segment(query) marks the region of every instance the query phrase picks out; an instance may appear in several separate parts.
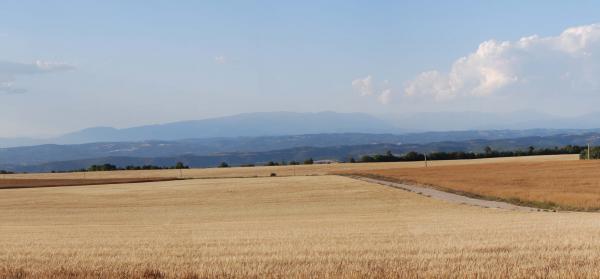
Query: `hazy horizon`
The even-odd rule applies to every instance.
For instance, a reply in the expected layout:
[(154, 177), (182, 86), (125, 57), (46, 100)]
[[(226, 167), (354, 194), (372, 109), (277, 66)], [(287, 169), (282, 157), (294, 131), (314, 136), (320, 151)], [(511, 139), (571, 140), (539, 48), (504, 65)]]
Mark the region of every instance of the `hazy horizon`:
[(238, 2), (203, 2), (119, 1), (85, 2), (57, 1), (20, 1), (5, 3), (0, 13), (0, 123), (0, 138), (53, 136), (95, 126), (126, 127), (219, 117), (243, 113), (281, 111), (304, 112), (360, 112), (384, 118), (422, 112), (476, 112), (507, 115), (512, 112), (571, 117), (597, 112), (595, 105), (600, 95), (600, 17), (596, 15), (600, 5), (591, 1), (564, 4), (544, 1), (481, 3), (459, 1), (450, 3), (428, 2), (415, 3), (346, 1), (287, 3), (268, 1), (258, 3)]
[[(595, 112), (569, 117), (564, 117), (527, 110), (502, 113), (467, 111), (435, 111), (412, 113), (382, 114), (373, 114), (362, 112), (346, 112), (342, 113), (333, 111), (302, 112), (286, 111), (275, 111), (253, 112), (195, 119), (184, 119), (176, 121), (146, 123), (139, 125), (89, 126), (54, 134), (42, 135), (28, 135), (12, 137), (0, 137), (0, 140), (6, 140), (31, 139), (40, 144), (53, 142), (52, 140), (83, 133), (99, 134), (119, 131), (151, 129), (158, 133), (162, 129), (170, 127), (180, 127), (178, 131), (169, 132), (173, 138), (182, 139), (188, 139), (184, 136), (178, 134), (188, 129), (197, 129), (199, 125), (209, 125), (211, 130), (205, 132), (209, 134), (219, 127), (230, 132), (230, 136), (197, 136), (187, 138), (202, 138), (251, 136), (249, 137), (295, 135), (348, 133), (377, 134), (408, 134), (430, 132), (524, 130), (593, 130), (600, 129), (593, 120), (600, 112)], [(308, 129), (313, 129), (330, 121), (339, 121), (328, 129), (321, 129), (315, 132), (285, 132), (282, 125), (299, 125), (300, 123)], [(246, 135), (242, 132), (254, 129), (258, 131), (263, 130), (271, 125), (275, 125), (270, 131), (263, 134), (259, 132), (254, 135)], [(369, 124), (355, 123), (356, 120), (365, 121), (370, 119), (374, 122)], [(369, 125), (380, 125), (385, 128), (370, 130)], [(345, 126), (344, 131), (335, 130), (341, 126)], [(149, 137), (139, 140), (153, 140)], [(87, 142), (102, 141), (100, 140), (88, 140)], [(33, 141), (25, 144), (37, 143)], [(301, 122), (303, 118), (307, 122)]]

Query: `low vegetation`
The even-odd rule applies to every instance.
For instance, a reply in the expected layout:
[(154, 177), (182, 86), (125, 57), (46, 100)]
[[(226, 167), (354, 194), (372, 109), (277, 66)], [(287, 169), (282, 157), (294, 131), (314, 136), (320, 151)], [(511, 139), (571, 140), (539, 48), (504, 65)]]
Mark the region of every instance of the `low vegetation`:
[[(275, 166), (286, 166), (290, 165), (291, 166), (300, 165), (301, 163), (293, 160), (288, 162), (284, 160), (280, 161), (282, 162), (270, 161), (264, 164), (264, 166), (272, 167)], [(310, 165), (314, 163), (313, 159), (311, 158), (304, 161), (303, 164), (308, 165)], [(238, 166), (241, 167), (254, 167), (257, 165), (255, 164), (242, 164)], [(229, 167), (229, 163), (223, 162), (217, 167)]]
[[(402, 155), (394, 155), (389, 150), (386, 154), (370, 155), (363, 156), (360, 160), (360, 162), (391, 162), (414, 161), (422, 161), (426, 159), (431, 160), (453, 160), (476, 159), (488, 158), (507, 157), (530, 156), (567, 154), (578, 154), (582, 153), (584, 149), (582, 147), (575, 145), (566, 145), (568, 146), (561, 147), (537, 149), (533, 146), (531, 146), (525, 151), (520, 150), (512, 151), (500, 151), (494, 150), (488, 146), (484, 148), (485, 152), (481, 153), (469, 152), (433, 152), (425, 154), (412, 151)], [(600, 149), (598, 149), (598, 156), (600, 156)], [(350, 161), (352, 162), (353, 158)]]
[[(177, 162), (174, 166), (164, 166), (148, 165), (136, 166), (130, 165), (123, 167), (119, 167), (115, 165), (109, 163), (98, 165), (93, 165), (86, 169), (66, 171), (64, 172), (85, 172), (108, 171), (131, 170), (151, 170), (174, 169), (189, 169), (189, 166), (185, 165), (181, 162)], [(57, 171), (52, 171), (52, 173), (57, 173)]]
[(300, 162), (294, 161), (287, 162), (284, 160), (280, 162), (269, 161), (269, 162), (264, 165), (267, 166), (278, 166), (295, 165), (300, 165)]
[[(537, 149), (531, 145), (526, 151), (519, 150), (513, 151), (497, 151), (488, 146), (484, 148), (485, 152), (481, 153), (471, 152), (433, 152), (425, 154), (413, 151), (400, 155), (396, 155), (389, 151), (384, 154), (368, 155), (363, 156), (357, 161), (354, 157), (350, 157), (345, 161), (349, 163), (398, 162), (405, 162), (422, 161), (426, 159), (431, 160), (463, 160), (508, 157), (551, 155), (572, 154), (583, 154), (582, 147), (575, 145), (569, 145), (562, 147)], [(268, 161), (264, 166), (291, 166), (304, 164), (305, 165), (311, 165), (315, 163), (312, 157), (301, 162), (293, 160), (288, 162), (284, 160), (279, 162), (275, 161)], [(94, 165), (87, 171), (102, 170), (100, 171), (113, 170), (118, 170), (116, 166), (108, 164), (102, 165)], [(222, 162), (216, 167), (221, 168), (227, 168), (232, 166), (228, 163)], [(141, 169), (164, 169), (164, 167), (150, 166), (142, 166)], [(139, 170), (140, 167), (129, 166), (122, 169), (131, 170)], [(180, 163), (174, 167), (166, 167), (169, 168), (190, 168)], [(241, 164), (240, 167), (255, 167), (257, 164)]]
[(600, 147), (596, 146), (595, 147), (591, 147), (589, 150), (589, 154), (587, 148), (582, 150), (580, 153), (580, 159), (584, 160), (588, 159), (588, 155), (589, 157), (589, 159), (596, 160), (600, 159)]

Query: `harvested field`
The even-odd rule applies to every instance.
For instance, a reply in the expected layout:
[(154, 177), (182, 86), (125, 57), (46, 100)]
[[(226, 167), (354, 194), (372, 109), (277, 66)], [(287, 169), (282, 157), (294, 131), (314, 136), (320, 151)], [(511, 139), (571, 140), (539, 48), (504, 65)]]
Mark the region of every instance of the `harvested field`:
[(600, 161), (549, 161), (547, 162), (528, 162), (496, 163), (472, 165), (439, 166), (407, 169), (403, 168), (361, 171), (357, 173), (403, 182), (414, 183), (433, 187), (452, 192), (461, 193), (468, 196), (479, 196), (488, 199), (498, 199), (518, 204), (550, 209), (594, 211), (600, 210), (600, 180), (594, 175), (600, 171)]
[(412, 278), (466, 277), (521, 278), (600, 278), (600, 219), (593, 213), (522, 212), (486, 209), (438, 201), (397, 189), (338, 176), (300, 177), (184, 180), (148, 183), (2, 190), (0, 203), (0, 278), (48, 277), (63, 278), (83, 277), (94, 278), (128, 277), (139, 278), (307, 278)]
[[(226, 177), (230, 178), (243, 177), (267, 177), (274, 173), (278, 176), (325, 175), (333, 172), (346, 171), (361, 171), (381, 169), (414, 168), (419, 168), (423, 166), (423, 162), (394, 162), (392, 163), (342, 163), (317, 165), (275, 166), (268, 167), (266, 166), (246, 167), (189, 169), (178, 170), (174, 169), (160, 170), (122, 171), (98, 172), (52, 173), (42, 173), (20, 174), (0, 175), (0, 179), (5, 178), (22, 179), (20, 178), (37, 179), (96, 179), (119, 178), (153, 178), (164, 177), (171, 178), (175, 177), (180, 178), (221, 178)], [(548, 155), (544, 156), (510, 157), (470, 160), (432, 161), (428, 163), (433, 166), (476, 164), (500, 162), (536, 162), (559, 161), (569, 161), (578, 160), (578, 155)]]
[(21, 179), (16, 179), (12, 178), (8, 179), (0, 179), (0, 189), (30, 188), (47, 187), (75, 186), (88, 185), (114, 184), (129, 183), (136, 183), (147, 182), (164, 181), (175, 180), (176, 178), (161, 177), (159, 178), (127, 178), (85, 179), (29, 179), (25, 178)]

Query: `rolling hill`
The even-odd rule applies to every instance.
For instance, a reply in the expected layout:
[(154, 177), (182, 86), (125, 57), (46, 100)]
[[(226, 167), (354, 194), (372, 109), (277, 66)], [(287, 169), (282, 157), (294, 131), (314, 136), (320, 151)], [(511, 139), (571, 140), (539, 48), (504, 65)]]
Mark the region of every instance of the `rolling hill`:
[[(317, 160), (326, 159), (345, 161), (351, 157), (358, 158), (363, 155), (376, 154), (382, 154), (388, 150), (396, 154), (402, 154), (410, 151), (425, 152), (440, 152), (465, 151), (482, 152), (487, 145), (496, 150), (525, 150), (530, 146), (541, 148), (550, 148), (568, 145), (584, 145), (589, 142), (596, 145), (600, 144), (600, 133), (590, 133), (580, 135), (565, 135), (538, 136), (503, 139), (477, 139), (461, 141), (445, 141), (422, 144), (408, 143), (376, 143), (349, 145), (341, 145), (314, 147), (296, 147), (283, 149), (263, 151), (250, 151), (220, 152), (204, 155), (181, 153), (177, 155), (149, 156), (148, 157), (115, 155), (92, 157), (77, 159), (15, 164), (6, 161), (0, 164), (0, 169), (21, 172), (36, 172), (65, 171), (86, 168), (94, 164), (110, 163), (121, 167), (129, 165), (147, 165), (170, 166), (178, 162), (182, 162), (193, 167), (213, 167), (224, 161), (231, 165), (252, 164), (263, 164), (269, 161), (302, 161), (309, 158)], [(32, 155), (23, 154), (23, 158), (27, 158)], [(166, 143), (157, 143), (158, 146)]]
[[(380, 144), (410, 144), (424, 144), (438, 142), (459, 142), (475, 140), (496, 140), (516, 138), (544, 137), (552, 142), (543, 144), (548, 146), (570, 144), (563, 140), (559, 140), (557, 134), (571, 135), (576, 136), (588, 131), (566, 130), (550, 130), (539, 129), (535, 130), (514, 130), (468, 131), (432, 132), (397, 135), (393, 134), (373, 134), (353, 133), (331, 134), (314, 134), (279, 136), (194, 139), (170, 141), (162, 140), (158, 141), (106, 142), (80, 144), (60, 145), (51, 144), (0, 149), (0, 164), (23, 165), (33, 165), (59, 161), (66, 161), (107, 157), (133, 157), (146, 158), (169, 157), (186, 155), (205, 156), (224, 153), (247, 152), (261, 152), (290, 149), (302, 147), (331, 147)], [(499, 148), (511, 149), (511, 146), (499, 146)], [(541, 145), (534, 142), (533, 145)]]

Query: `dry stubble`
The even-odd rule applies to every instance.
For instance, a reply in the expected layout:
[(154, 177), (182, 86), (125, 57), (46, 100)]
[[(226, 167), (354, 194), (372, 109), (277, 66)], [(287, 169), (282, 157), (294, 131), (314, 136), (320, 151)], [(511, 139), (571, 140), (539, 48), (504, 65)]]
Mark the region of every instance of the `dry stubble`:
[(446, 203), (399, 190), (337, 176), (196, 180), (97, 186), (3, 190), (0, 199), (0, 278), (23, 275), (30, 277), (197, 277), (249, 278), (254, 277), (343, 277), (347, 278), (442, 277), (600, 277), (600, 251), (600, 217), (591, 213), (527, 213), (485, 209)]

